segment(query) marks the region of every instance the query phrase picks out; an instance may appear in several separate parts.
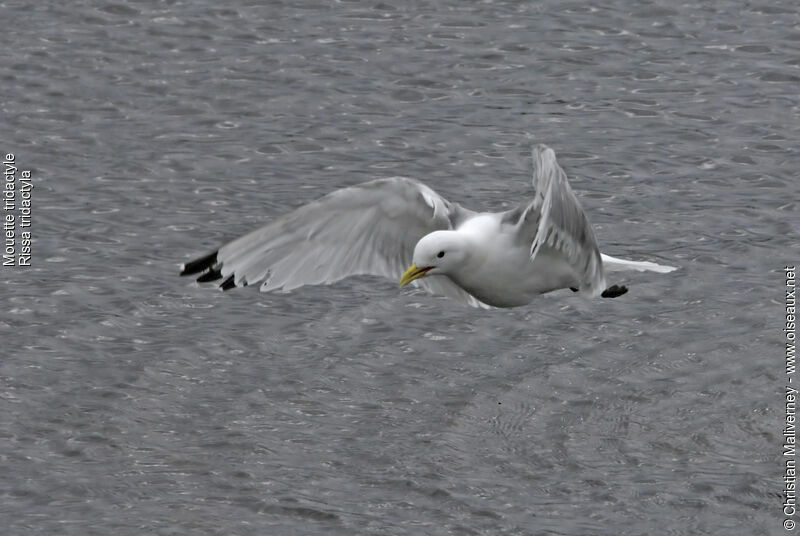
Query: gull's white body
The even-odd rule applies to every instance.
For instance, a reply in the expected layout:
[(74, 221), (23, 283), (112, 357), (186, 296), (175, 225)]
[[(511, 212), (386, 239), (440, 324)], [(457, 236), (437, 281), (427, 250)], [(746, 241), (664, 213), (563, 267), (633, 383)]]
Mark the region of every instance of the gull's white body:
[[(222, 289), (261, 282), (261, 290), (290, 289), (306, 284), (331, 283), (349, 275), (370, 274), (399, 278), (403, 273), (402, 285), (412, 282), (432, 294), (447, 296), (475, 306), (513, 307), (527, 304), (540, 294), (563, 288), (573, 288), (596, 296), (605, 290), (605, 272), (626, 270), (668, 272), (675, 269), (653, 263), (618, 259), (600, 253), (590, 224), (551, 149), (541, 145), (534, 149), (534, 198), (509, 211), (498, 213), (476, 213), (447, 201), (422, 183), (399, 177), (376, 180), (334, 192), (220, 248), (215, 252), (183, 266), (182, 275), (201, 273), (199, 282), (223, 279)], [(402, 270), (413, 262), (412, 266), (404, 275)]]
[[(484, 213), (466, 221), (453, 231), (463, 235), (472, 252), (457, 269), (449, 272), (447, 277), (480, 301), (498, 307), (512, 307), (527, 304), (540, 294), (575, 285), (577, 280), (563, 256), (548, 248), (544, 249), (532, 260), (529, 248), (513, 240), (513, 230), (503, 225), (500, 214)], [(507, 281), (514, 281), (514, 285), (508, 285)]]

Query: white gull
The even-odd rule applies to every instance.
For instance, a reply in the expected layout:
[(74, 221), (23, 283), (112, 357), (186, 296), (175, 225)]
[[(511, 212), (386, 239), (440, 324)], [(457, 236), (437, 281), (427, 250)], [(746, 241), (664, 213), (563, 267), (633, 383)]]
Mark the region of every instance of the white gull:
[(432, 294), (450, 297), (473, 306), (515, 307), (527, 304), (539, 295), (566, 287), (592, 296), (617, 297), (628, 291), (625, 286), (606, 287), (605, 273), (630, 270), (668, 273), (676, 268), (643, 261), (624, 260), (600, 253), (592, 228), (551, 148), (541, 144), (533, 149), (535, 196), (512, 210), (498, 213), (475, 212), (448, 201), (417, 180), (399, 177), (375, 180), (333, 192), (223, 246), (216, 251), (182, 266), (181, 276), (199, 274), (198, 282), (221, 281), (222, 290), (260, 283), (261, 291), (290, 290), (306, 284), (332, 283), (350, 275), (368, 274), (400, 279), (401, 288), (412, 282)]

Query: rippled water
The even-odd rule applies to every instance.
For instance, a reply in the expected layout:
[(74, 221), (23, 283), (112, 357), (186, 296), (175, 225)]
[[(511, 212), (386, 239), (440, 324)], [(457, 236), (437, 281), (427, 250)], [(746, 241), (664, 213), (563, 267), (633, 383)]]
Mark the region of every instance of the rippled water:
[[(0, 508), (4, 534), (764, 534), (781, 532), (781, 268), (799, 261), (797, 204), (800, 64), (800, 7), (789, 1), (658, 3), (607, 0), (602, 2), (331, 2), (161, 2), (3, 3), (2, 147), (35, 176), (33, 268), (3, 270), (0, 376)], [(594, 224), (604, 252), (682, 266), (674, 275), (634, 274), (622, 279), (632, 290), (622, 299), (589, 301), (561, 292), (519, 309), (482, 311), (397, 288), (393, 281), (364, 277), (280, 295), (244, 289), (222, 294), (177, 277), (178, 265), (255, 226), (338, 187), (397, 173), (421, 179), (445, 196), (474, 209), (498, 210), (531, 194), (529, 146), (540, 141), (555, 148)]]

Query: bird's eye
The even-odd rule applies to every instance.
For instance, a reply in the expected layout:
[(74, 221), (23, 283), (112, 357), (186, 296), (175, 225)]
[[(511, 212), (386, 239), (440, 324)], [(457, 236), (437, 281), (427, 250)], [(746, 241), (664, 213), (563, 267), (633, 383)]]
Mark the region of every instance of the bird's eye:
[(440, 251), (437, 255), (438, 258), (440, 258), (444, 257), (445, 253), (444, 251)]

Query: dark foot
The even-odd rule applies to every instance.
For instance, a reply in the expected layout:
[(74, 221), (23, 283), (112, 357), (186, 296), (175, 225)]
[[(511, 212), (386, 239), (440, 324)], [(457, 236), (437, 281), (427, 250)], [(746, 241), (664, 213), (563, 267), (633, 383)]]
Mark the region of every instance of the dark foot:
[(628, 290), (626, 286), (616, 285), (612, 285), (602, 292), (601, 297), (606, 298), (615, 298), (625, 294)]

